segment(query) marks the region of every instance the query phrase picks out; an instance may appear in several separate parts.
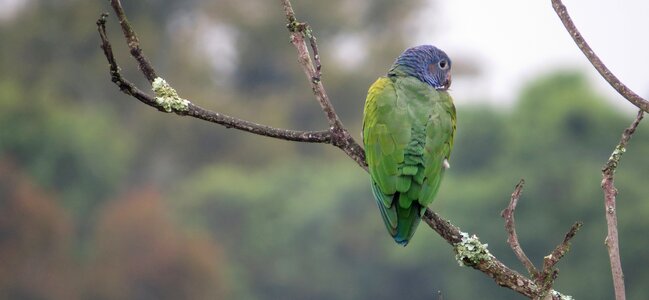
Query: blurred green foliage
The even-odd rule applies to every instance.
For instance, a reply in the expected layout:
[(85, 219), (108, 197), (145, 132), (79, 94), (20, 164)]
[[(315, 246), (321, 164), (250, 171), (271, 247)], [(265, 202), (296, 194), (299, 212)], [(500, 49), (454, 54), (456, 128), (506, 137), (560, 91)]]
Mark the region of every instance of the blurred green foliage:
[[(473, 270), (459, 267), (449, 246), (423, 224), (408, 248), (396, 246), (386, 233), (370, 193), (368, 176), (341, 152), (329, 146), (291, 143), (241, 133), (203, 122), (159, 113), (120, 93), (109, 80), (107, 66), (99, 48), (93, 22), (109, 5), (95, 1), (32, 1), (16, 17), (0, 22), (0, 97), (0, 299), (432, 299), (441, 291), (444, 299), (521, 299), (516, 293), (497, 287), (489, 278)], [(514, 107), (459, 106), (457, 139), (449, 170), (433, 209), (489, 244), (490, 251), (514, 268), (524, 271), (507, 246), (500, 212), (505, 206), (515, 183), (523, 176), (527, 182), (517, 213), (518, 232), (523, 246), (536, 264), (558, 243), (574, 220), (585, 221), (569, 253), (559, 264), (558, 290), (582, 299), (612, 298), (612, 287), (606, 251), (600, 169), (634, 114), (620, 112), (594, 91), (584, 76), (568, 70), (542, 76), (525, 87)], [(125, 8), (158, 72), (184, 97), (211, 109), (278, 127), (319, 130), (327, 125), (297, 64), (278, 4), (261, 0), (183, 1), (125, 1)], [(406, 20), (423, 1), (293, 1), (299, 17), (311, 23), (319, 39), (324, 67), (324, 82), (340, 116), (352, 132), (359, 132), (365, 89), (408, 44)], [(649, 205), (645, 200), (649, 163), (642, 154), (649, 152), (649, 133), (642, 123), (617, 172), (619, 227), (629, 299), (646, 299), (649, 294), (642, 284), (649, 280), (646, 231), (649, 226)], [(125, 76), (146, 87), (128, 54), (115, 19), (107, 24)], [(353, 60), (335, 56), (343, 42), (360, 41), (362, 55)]]

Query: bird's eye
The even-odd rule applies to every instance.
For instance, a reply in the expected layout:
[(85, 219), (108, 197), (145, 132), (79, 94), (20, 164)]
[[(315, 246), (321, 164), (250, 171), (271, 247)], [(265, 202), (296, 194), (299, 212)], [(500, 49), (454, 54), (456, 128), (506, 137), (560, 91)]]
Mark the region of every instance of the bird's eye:
[(448, 62), (446, 60), (442, 60), (438, 62), (438, 65), (440, 69), (444, 70), (448, 68)]

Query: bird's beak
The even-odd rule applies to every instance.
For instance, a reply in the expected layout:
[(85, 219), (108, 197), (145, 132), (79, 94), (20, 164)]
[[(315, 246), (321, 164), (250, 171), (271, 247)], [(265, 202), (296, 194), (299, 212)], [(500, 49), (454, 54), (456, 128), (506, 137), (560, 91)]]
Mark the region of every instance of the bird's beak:
[(443, 84), (444, 89), (448, 89), (450, 87), (452, 80), (450, 71), (447, 75), (445, 80)]

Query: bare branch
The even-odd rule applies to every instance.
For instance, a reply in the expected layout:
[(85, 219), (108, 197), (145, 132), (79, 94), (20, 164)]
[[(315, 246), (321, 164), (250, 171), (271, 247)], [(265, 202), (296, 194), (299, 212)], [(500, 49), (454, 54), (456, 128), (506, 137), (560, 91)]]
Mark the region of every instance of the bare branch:
[(525, 266), (529, 274), (534, 278), (537, 276), (538, 272), (537, 270), (525, 253), (521, 247), (519, 242), (515, 227), (515, 222), (514, 213), (525, 182), (522, 178), (515, 187), (515, 189), (511, 196), (511, 199), (508, 207), (501, 212), (501, 216), (505, 219), (505, 228), (508, 233), (508, 237), (507, 241), (520, 262)]
[(190, 103), (190, 105), (186, 115), (225, 126), (227, 128), (233, 128), (255, 134), (289, 141), (315, 143), (322, 143), (331, 144), (333, 139), (330, 131), (301, 131), (282, 129), (272, 127), (236, 118), (216, 112), (205, 109)]
[(563, 241), (558, 245), (555, 248), (550, 254), (544, 257), (543, 270), (537, 275), (537, 283), (541, 286), (541, 290), (539, 294), (542, 297), (548, 294), (552, 287), (558, 275), (558, 270), (554, 267), (570, 249), (570, 241), (576, 234), (583, 224), (581, 222), (577, 222), (572, 225), (570, 229), (566, 234)]
[(625, 129), (622, 135), (621, 139), (619, 143), (616, 147), (606, 164), (602, 170), (603, 173), (609, 174), (612, 176), (615, 172), (620, 160), (623, 153), (626, 152), (626, 147), (628, 143), (644, 116), (644, 113), (641, 109), (637, 114), (635, 119), (629, 127)]
[(615, 294), (617, 300), (626, 300), (624, 278), (619, 251), (619, 244), (617, 224), (616, 205), (616, 200), (617, 190), (614, 185), (614, 175), (622, 155), (626, 151), (626, 147), (629, 141), (643, 117), (644, 112), (640, 110), (635, 119), (630, 126), (624, 130), (620, 141), (602, 170), (603, 179), (601, 185), (604, 193), (605, 207), (605, 214), (607, 222), (607, 235), (605, 242), (608, 251), (612, 274)]
[[(464, 264), (484, 273), (493, 279), (498, 285), (508, 288), (521, 294), (531, 299), (536, 299), (542, 294), (547, 294), (550, 299), (560, 299), (561, 294), (551, 289), (551, 283), (545, 290), (542, 284), (537, 283), (536, 278), (533, 280), (526, 277), (508, 267), (488, 252), (487, 256), (477, 261), (463, 261)], [(452, 246), (457, 253), (459, 246), (466, 242), (467, 233), (462, 232), (459, 228), (441, 217), (436, 213), (429, 209), (427, 209), (422, 219), (425, 222)], [(523, 188), (519, 182), (518, 189)], [(561, 255), (565, 254), (564, 251)]]
[(422, 219), (425, 222), (445, 240), (452, 245), (455, 244), (460, 243), (462, 239), (462, 235), (460, 229), (448, 221), (444, 219), (436, 213), (427, 208)]
[(568, 252), (570, 245), (570, 241), (582, 225), (582, 223), (578, 222), (574, 224), (564, 238), (563, 242), (558, 245), (549, 255), (544, 258), (543, 269), (539, 272), (527, 256), (520, 245), (516, 231), (514, 213), (519, 199), (521, 195), (523, 186), (525, 182), (522, 178), (515, 187), (514, 192), (512, 193), (509, 205), (502, 211), (501, 215), (505, 220), (505, 228), (508, 233), (508, 242), (519, 260), (527, 269), (538, 289), (533, 296), (534, 299), (553, 299), (558, 297), (557, 292), (552, 291), (552, 287), (558, 275), (558, 270), (553, 268), (563, 256)]
[(583, 225), (583, 222), (575, 222), (566, 234), (563, 241), (558, 245), (555, 248), (549, 255), (544, 258), (544, 264), (543, 268), (544, 270), (553, 268), (564, 255), (569, 251), (570, 247), (570, 241), (576, 234)]
[[(330, 101), (321, 81), (316, 67), (313, 62), (310, 55), (304, 38), (312, 36), (312, 32), (306, 23), (302, 23), (297, 21), (291, 4), (289, 0), (282, 0), (282, 4), (288, 24), (287, 27), (290, 32), (290, 38), (291, 42), (295, 47), (298, 52), (298, 61), (309, 81), (314, 94), (327, 118), (332, 128), (343, 128), (342, 123), (338, 117), (333, 106)], [(315, 46), (315, 39), (311, 39), (311, 44)], [(317, 49), (316, 45), (313, 49)]]
[(108, 39), (106, 32), (106, 19), (108, 15), (107, 13), (102, 13), (96, 24), (101, 40), (101, 47), (109, 63), (111, 79), (120, 89), (125, 94), (133, 96), (142, 102), (159, 110), (165, 112), (158, 104), (157, 106), (155, 99), (140, 90), (132, 83), (122, 77), (119, 66), (117, 64), (112, 49), (112, 47)]
[[(487, 260), (483, 260), (475, 264), (469, 264), (467, 265), (486, 274), (493, 279), (498, 285), (509, 288), (532, 299), (538, 292), (538, 286), (531, 280), (511, 269), (492, 256)], [(436, 213), (429, 209), (427, 209), (422, 219), (425, 222), (443, 238), (454, 247), (462, 242), (462, 237), (466, 235), (457, 227), (441, 217)]]
[[(332, 136), (332, 144), (344, 151), (349, 156), (357, 162), (357, 164), (367, 171), (367, 164), (365, 160), (365, 152), (362, 147), (358, 144), (344, 127), (328, 97), (321, 79), (320, 71), (321, 67), (316, 40), (308, 24), (296, 21), (295, 13), (289, 0), (282, 0), (281, 3), (288, 23), (287, 27), (290, 33), (290, 38), (291, 42), (295, 47), (298, 53), (298, 61), (302, 68), (311, 86), (311, 88), (329, 123)], [(312, 60), (305, 41), (305, 37), (309, 39), (311, 47), (314, 53), (315, 64)]]
[[(300, 131), (281, 129), (271, 127), (236, 118), (219, 113), (210, 111), (189, 102), (188, 110), (184, 111), (175, 111), (177, 114), (190, 116), (210, 122), (222, 125), (228, 128), (233, 128), (249, 132), (254, 134), (292, 141), (316, 143), (331, 143), (331, 133), (328, 131)], [(144, 103), (162, 112), (166, 112), (161, 105), (156, 102), (155, 98), (143, 92), (121, 75), (119, 66), (117, 64), (112, 51), (112, 47), (108, 39), (105, 26), (107, 14), (103, 13), (97, 22), (98, 29), (101, 40), (101, 46), (108, 61), (110, 68), (111, 79), (120, 89), (124, 93), (134, 97)]]
[(600, 74), (617, 92), (634, 105), (646, 112), (649, 112), (649, 101), (641, 97), (620, 81), (606, 66), (590, 47), (576, 27), (561, 0), (551, 0), (553, 8), (558, 16), (561, 20), (564, 26), (576, 44), (593, 66)]
[(137, 60), (139, 67), (143, 74), (151, 84), (157, 76), (155, 71), (148, 60), (144, 55), (140, 46), (139, 40), (135, 32), (132, 28), (126, 17), (125, 13), (122, 7), (120, 0), (111, 0), (111, 5), (117, 16), (119, 20), (124, 35), (127, 41), (128, 46), (130, 50), (131, 55)]
[(309, 37), (310, 43), (311, 48), (312, 48), (315, 65), (315, 76), (312, 80), (319, 81), (321, 80), (321, 71), (322, 67), (321, 63), (318, 49), (315, 36), (311, 30), (309, 25), (308, 29), (307, 27), (308, 32), (307, 36)]

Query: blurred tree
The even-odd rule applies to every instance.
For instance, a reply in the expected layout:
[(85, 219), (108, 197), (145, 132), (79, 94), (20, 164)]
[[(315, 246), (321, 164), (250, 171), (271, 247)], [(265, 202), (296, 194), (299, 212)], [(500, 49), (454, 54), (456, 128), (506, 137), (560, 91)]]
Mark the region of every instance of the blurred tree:
[(221, 274), (224, 262), (220, 257), (220, 249), (208, 238), (197, 234), (189, 235), (177, 229), (161, 201), (158, 193), (150, 189), (143, 189), (131, 193), (116, 201), (112, 201), (100, 216), (95, 237), (96, 253), (86, 272), (90, 282), (85, 297), (93, 299), (224, 299), (227, 294), (227, 288)]
[(33, 184), (11, 160), (5, 157), (0, 157), (0, 299), (79, 299), (79, 287), (75, 284), (78, 274), (78, 267), (72, 256), (73, 227), (69, 217), (45, 192)]
[[(303, 160), (299, 162), (281, 161), (259, 170), (247, 170), (234, 165), (209, 166), (182, 185), (172, 198), (185, 200), (175, 203), (182, 219), (190, 225), (208, 228), (216, 240), (222, 241), (228, 256), (237, 262), (239, 271), (235, 280), (240, 285), (234, 298), (247, 299), (307, 298), (312, 299), (391, 299), (402, 297), (415, 299), (425, 297), (419, 293), (432, 281), (439, 281), (441, 274), (435, 275), (426, 271), (432, 262), (415, 260), (405, 264), (403, 260), (416, 251), (416, 247), (398, 248), (404, 252), (394, 253), (390, 237), (386, 236), (375, 204), (371, 197), (363, 170), (347, 162), (326, 164), (318, 160)], [(440, 257), (448, 258), (448, 253), (441, 251)], [(418, 243), (430, 243), (421, 239)]]
[(462, 117), (460, 121), (462, 126), (458, 128), (454, 143), (461, 145), (480, 145), (479, 152), (473, 147), (454, 148), (452, 155), (454, 173), (459, 172), (463, 174), (473, 173), (477, 172), (484, 176), (480, 171), (490, 172), (493, 168), (496, 162), (494, 158), (499, 156), (508, 146), (509, 142), (507, 139), (506, 115), (502, 113), (498, 112), (494, 108), (486, 106), (460, 106), (457, 113)]
[(55, 189), (61, 194), (61, 198), (77, 217), (82, 218), (88, 215), (94, 207), (119, 187), (121, 179), (127, 172), (126, 166), (132, 153), (129, 136), (121, 135), (119, 139), (111, 136), (120, 131), (118, 126), (114, 124), (109, 113), (100, 114), (73, 106), (68, 106), (51, 101), (43, 91), (21, 88), (20, 83), (12, 80), (0, 81), (0, 93), (3, 99), (1, 103), (0, 116), (0, 155), (11, 159), (22, 168), (40, 185), (50, 189)]

